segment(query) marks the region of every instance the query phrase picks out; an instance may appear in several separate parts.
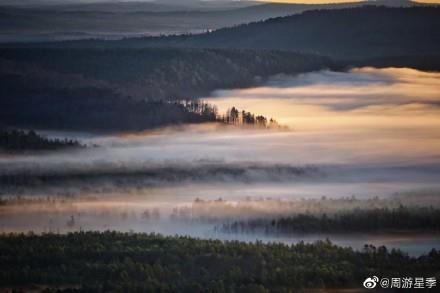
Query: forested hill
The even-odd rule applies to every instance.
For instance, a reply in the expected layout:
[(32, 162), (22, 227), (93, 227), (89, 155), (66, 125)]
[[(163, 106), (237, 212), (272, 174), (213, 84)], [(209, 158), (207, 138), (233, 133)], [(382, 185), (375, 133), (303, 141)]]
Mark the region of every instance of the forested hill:
[[(1, 49), (0, 54), (0, 74), (3, 80), (12, 80), (1, 88), (0, 95), (23, 95), (27, 88), (51, 88), (73, 89), (78, 88), (93, 88), (110, 90), (121, 95), (143, 100), (185, 99), (194, 98), (209, 94), (213, 90), (221, 88), (232, 88), (252, 86), (262, 79), (278, 73), (294, 74), (318, 70), (332, 66), (333, 62), (325, 57), (287, 52), (248, 50), (165, 49), (9, 49)], [(18, 88), (14, 88), (14, 83), (24, 81)]]
[(207, 95), (213, 90), (221, 88), (232, 88), (252, 86), (272, 75), (280, 73), (293, 74), (323, 69), (333, 65), (330, 59), (318, 56), (283, 52), (244, 50), (165, 49), (0, 49), (0, 76), (2, 83), (0, 90), (0, 123), (9, 126), (88, 130), (140, 130), (177, 123), (202, 122), (207, 120), (188, 112), (182, 105), (168, 102), (186, 99), (194, 99)]
[(93, 232), (83, 232), (60, 235), (49, 233), (38, 236), (31, 233), (27, 235), (0, 235), (0, 286), (4, 291), (21, 292), (31, 288), (35, 291), (50, 292), (238, 292), (339, 292), (365, 292), (360, 289), (364, 278), (373, 274), (381, 276), (414, 276), (439, 277), (440, 261), (440, 253), (434, 249), (427, 255), (416, 258), (412, 258), (397, 250), (366, 245), (362, 252), (354, 251), (350, 248), (342, 248), (325, 241), (308, 244), (301, 242), (295, 245), (232, 242), (224, 242), (217, 240), (203, 240), (184, 237), (167, 237), (155, 234), (145, 234), (121, 233), (108, 231), (103, 233)]
[(275, 18), (264, 21), (226, 28), (203, 34), (162, 37), (156, 37), (134, 38), (108, 42), (95, 40), (39, 44), (39, 46), (66, 47), (174, 47), (215, 48), (243, 48), (289, 50), (342, 58), (359, 58), (427, 54), (435, 54), (440, 52), (440, 8), (432, 7), (389, 8), (385, 7), (367, 6), (367, 7), (332, 10), (321, 10), (307, 11), (299, 15)]
[(354, 58), (363, 57), (404, 55), (438, 53), (440, 49), (440, 9), (432, 7), (395, 8), (377, 7), (352, 8), (351, 9), (307, 11), (300, 15), (276, 18), (265, 21), (223, 29), (214, 32), (199, 35), (162, 38), (152, 38), (125, 40), (124, 46), (165, 46), (188, 47), (228, 48), (245, 48), (291, 50), (318, 54), (336, 57), (350, 57)]

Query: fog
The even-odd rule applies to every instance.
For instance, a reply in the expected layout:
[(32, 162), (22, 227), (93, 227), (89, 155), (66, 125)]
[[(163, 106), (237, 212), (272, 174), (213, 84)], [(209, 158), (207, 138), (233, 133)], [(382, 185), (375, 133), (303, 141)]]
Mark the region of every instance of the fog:
[[(209, 102), (215, 102), (221, 111), (233, 105), (242, 109), (276, 118), (280, 123), (289, 125), (294, 131), (283, 136), (282, 143), (285, 150), (289, 144), (290, 154), (289, 159), (296, 158), (300, 161), (312, 163), (322, 163), (351, 164), (355, 163), (389, 165), (438, 163), (440, 146), (440, 73), (430, 73), (409, 69), (389, 68), (385, 69), (361, 68), (346, 73), (326, 71), (301, 75), (295, 78), (283, 76), (272, 79), (266, 86), (250, 89), (215, 92)], [(270, 148), (278, 153), (281, 147), (278, 143)]]
[(323, 71), (295, 76), (276, 76), (259, 88), (232, 90), (218, 90), (204, 100), (219, 107), (221, 113), (232, 107), (275, 118), (279, 123), (289, 126), (288, 130), (251, 129), (215, 124), (177, 126), (138, 133), (123, 133), (111, 135), (65, 132), (39, 131), (47, 136), (76, 138), (90, 147), (72, 151), (9, 155), (0, 155), (0, 229), (4, 232), (64, 232), (90, 229), (153, 232), (210, 238), (293, 242), (328, 237), (338, 243), (360, 248), (366, 242), (401, 247), (414, 254), (426, 252), (425, 248), (440, 247), (439, 235), (365, 235), (360, 236), (313, 235), (285, 238), (263, 235), (223, 235), (215, 230), (213, 222), (243, 217), (272, 217), (302, 212), (334, 212), (355, 208), (396, 207), (401, 204), (439, 207), (440, 189), (440, 74), (393, 68), (381, 69), (362, 68), (344, 72)]
[[(180, 189), (161, 189), (139, 192), (135, 194), (108, 194), (104, 197), (92, 197), (72, 198), (23, 198), (4, 200), (0, 206), (0, 232), (62, 233), (87, 230), (101, 231), (114, 230), (129, 232), (157, 232), (169, 235), (188, 235), (193, 237), (248, 241), (262, 240), (268, 242), (296, 243), (300, 241), (311, 242), (321, 239), (329, 239), (337, 244), (362, 249), (364, 244), (383, 245), (390, 247), (399, 248), (412, 255), (420, 255), (440, 246), (439, 234), (430, 232), (387, 233), (383, 232), (374, 233), (322, 234), (315, 233), (283, 235), (259, 233), (226, 233), (216, 228), (223, 223), (236, 219), (267, 218), (304, 213), (327, 213), (360, 209), (372, 209), (380, 207), (396, 208), (402, 204), (409, 206), (438, 206), (438, 192), (417, 192), (405, 194), (397, 194), (386, 199), (375, 198), (371, 199), (357, 199), (353, 197), (333, 199), (328, 198), (285, 200), (259, 197), (248, 190), (248, 197), (233, 201), (220, 199), (204, 200), (197, 198), (193, 201), (189, 201), (188, 188)], [(210, 187), (204, 187), (202, 192), (194, 192), (193, 196), (207, 194), (212, 196)], [(183, 199), (176, 201), (176, 192), (184, 194)], [(221, 193), (213, 188), (214, 192)], [(224, 189), (221, 194), (226, 194)]]

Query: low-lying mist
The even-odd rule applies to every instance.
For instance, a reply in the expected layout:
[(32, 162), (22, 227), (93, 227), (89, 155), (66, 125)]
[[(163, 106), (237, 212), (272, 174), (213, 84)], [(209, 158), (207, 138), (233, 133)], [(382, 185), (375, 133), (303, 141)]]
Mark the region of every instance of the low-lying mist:
[(101, 135), (78, 133), (42, 132), (51, 137), (68, 137), (77, 139), (90, 146), (99, 145), (81, 150), (29, 155), (0, 156), (0, 179), (1, 193), (6, 194), (31, 189), (34, 193), (44, 187), (43, 194), (54, 188), (71, 190), (80, 189), (104, 190), (175, 186), (185, 184), (262, 184), (277, 183), (297, 188), (299, 183), (331, 183), (343, 190), (345, 184), (358, 184), (351, 192), (356, 195), (371, 193), (374, 184), (389, 185), (385, 193), (390, 194), (395, 187), (397, 191), (437, 187), (440, 164), (440, 111), (440, 74), (407, 69), (389, 68), (385, 69), (362, 68), (344, 72), (323, 71), (299, 75), (295, 77), (283, 76), (275, 77), (264, 86), (258, 88), (215, 92), (208, 101), (218, 106), (221, 113), (231, 106), (276, 118), (282, 123), (290, 126), (290, 130), (245, 129), (217, 124), (191, 125), (164, 128), (140, 133), (122, 133), (118, 135)]
[[(217, 105), (221, 113), (233, 106), (273, 118), (289, 126), (289, 130), (248, 129), (217, 124), (189, 125), (159, 129), (141, 133), (97, 134), (39, 131), (50, 137), (67, 137), (77, 139), (90, 147), (75, 150), (26, 154), (0, 155), (0, 231), (68, 232), (81, 229), (156, 232), (213, 238), (250, 240), (261, 239), (290, 242), (305, 239), (321, 239), (323, 235), (283, 239), (258, 235), (223, 235), (213, 229), (212, 221), (222, 221), (239, 218), (273, 217), (302, 212), (335, 212), (339, 210), (419, 205), (439, 207), (440, 177), (440, 74), (393, 68), (384, 69), (362, 68), (343, 73), (327, 71), (305, 74), (295, 77), (283, 76), (275, 77), (264, 86), (258, 88), (215, 92), (208, 102)], [(431, 235), (431, 240), (409, 237), (418, 247), (439, 246), (438, 235)], [(381, 239), (364, 237), (372, 242), (385, 243)], [(341, 237), (340, 244), (349, 240)]]
[[(235, 200), (193, 198), (204, 194), (183, 189), (165, 189), (139, 191), (137, 193), (125, 194), (108, 193), (105, 197), (90, 194), (79, 197), (14, 197), (0, 201), (0, 232), (9, 232), (62, 233), (85, 230), (101, 231), (114, 230), (129, 232), (153, 232), (171, 235), (177, 234), (203, 238), (236, 239), (247, 241), (254, 241), (258, 239), (266, 241), (280, 241), (286, 243), (294, 243), (302, 240), (311, 241), (328, 238), (338, 244), (351, 246), (361, 249), (364, 243), (386, 244), (392, 247), (409, 248), (409, 252), (416, 255), (424, 253), (433, 247), (439, 247), (440, 243), (438, 235), (421, 231), (416, 233), (370, 233), (366, 234), (350, 233), (342, 235), (331, 233), (297, 233), (288, 236), (262, 233), (235, 233), (225, 232), (217, 228), (226, 223), (237, 220), (266, 219), (303, 214), (314, 215), (332, 214), (342, 212), (383, 208), (395, 209), (401, 207), (423, 207), (440, 208), (439, 191), (430, 191), (395, 194), (387, 198), (375, 198), (361, 199), (354, 197), (328, 198), (324, 197), (311, 199), (299, 198), (289, 200), (277, 198), (250, 196), (251, 192), (245, 193), (240, 197), (236, 194)], [(183, 193), (181, 198), (176, 197), (176, 191)], [(216, 194), (223, 194), (217, 189)], [(207, 187), (204, 192), (210, 191)], [(429, 243), (430, 247), (424, 247)]]
[[(283, 76), (275, 77), (265, 86), (249, 89), (216, 91), (208, 101), (214, 103), (223, 111), (232, 105), (270, 117), (274, 117), (282, 124), (290, 126), (294, 131), (285, 139), (280, 139), (283, 144), (290, 143), (290, 158), (296, 158), (300, 156), (307, 162), (382, 164), (439, 163), (440, 137), (440, 73), (432, 73), (403, 68), (389, 68), (383, 69), (361, 68), (345, 72), (324, 71), (304, 74), (295, 77)], [(274, 145), (272, 151), (280, 151), (279, 145)]]

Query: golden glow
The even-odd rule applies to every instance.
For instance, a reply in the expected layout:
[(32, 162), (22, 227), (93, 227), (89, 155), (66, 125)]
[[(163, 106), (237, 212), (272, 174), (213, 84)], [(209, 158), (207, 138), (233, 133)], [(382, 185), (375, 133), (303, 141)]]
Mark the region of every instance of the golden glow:
[[(383, 69), (364, 68), (352, 70), (351, 74), (366, 79), (339, 81), (341, 73), (334, 73), (335, 83), (331, 84), (318, 81), (321, 77), (317, 74), (315, 83), (289, 87), (274, 87), (268, 86), (250, 89), (231, 91), (231, 96), (219, 99), (209, 100), (218, 106), (220, 111), (224, 111), (232, 105), (256, 113), (261, 113), (268, 116), (278, 118), (279, 122), (287, 124), (300, 130), (326, 130), (334, 127), (343, 128), (364, 127), (368, 125), (375, 127), (379, 125), (386, 127), (412, 127), (426, 124), (427, 127), (440, 127), (440, 109), (437, 105), (440, 101), (440, 74), (422, 72), (411, 69), (401, 69), (393, 68)], [(332, 75), (333, 73), (323, 73), (323, 75)], [(316, 77), (309, 76), (312, 80)], [(383, 82), (377, 81), (383, 78)], [(350, 74), (346, 74), (348, 79)]]
[(428, 161), (434, 158), (440, 158), (440, 73), (430, 73), (409, 69), (390, 68), (386, 69), (363, 68), (353, 70), (349, 73), (339, 73), (327, 71), (302, 75), (295, 78), (280, 77), (270, 85), (258, 88), (216, 92), (217, 98), (213, 98), (208, 101), (217, 105), (220, 111), (224, 111), (233, 105), (237, 108), (275, 118), (282, 124), (288, 125), (295, 133), (296, 138), (291, 141), (292, 145), (307, 142), (310, 148), (304, 153), (310, 153), (312, 148), (320, 144), (335, 157), (348, 157), (367, 162), (386, 160), (393, 158), (399, 161), (404, 160)]

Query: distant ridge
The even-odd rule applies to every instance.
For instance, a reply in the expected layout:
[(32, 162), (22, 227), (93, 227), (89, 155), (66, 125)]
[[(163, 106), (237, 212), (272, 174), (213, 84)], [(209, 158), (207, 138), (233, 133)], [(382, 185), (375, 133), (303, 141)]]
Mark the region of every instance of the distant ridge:
[(44, 41), (77, 40), (94, 38), (101, 39), (120, 39), (126, 37), (153, 36), (176, 34), (198, 33), (277, 17), (298, 14), (308, 10), (362, 7), (368, 4), (396, 7), (425, 6), (425, 5), (404, 0), (390, 0), (346, 3), (326, 4), (269, 3), (245, 1), (185, 1), (121, 2), (117, 1), (97, 2), (90, 3), (86, 2), (62, 1), (18, 1), (0, 0), (0, 42), (25, 42)]
[(301, 14), (284, 17), (279, 17), (235, 27), (221, 29), (211, 32), (202, 34), (178, 36), (135, 38), (109, 42), (89, 41), (52, 44), (47, 46), (92, 47), (128, 47), (132, 48), (153, 47), (220, 48), (237, 49), (255, 49), (288, 50), (318, 54), (341, 58), (365, 58), (387, 56), (434, 54), (440, 53), (440, 8), (434, 7), (388, 8), (386, 7), (366, 6), (364, 7), (333, 10), (319, 10), (307, 11)]

